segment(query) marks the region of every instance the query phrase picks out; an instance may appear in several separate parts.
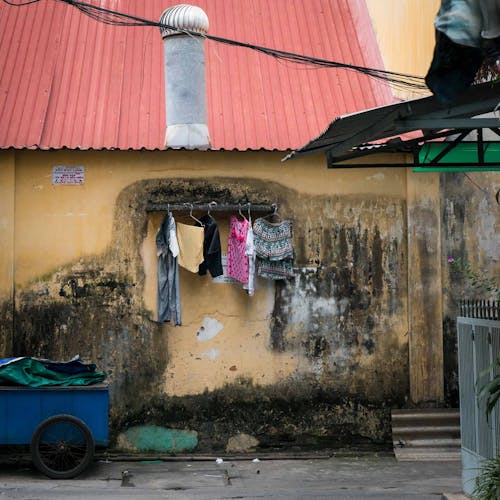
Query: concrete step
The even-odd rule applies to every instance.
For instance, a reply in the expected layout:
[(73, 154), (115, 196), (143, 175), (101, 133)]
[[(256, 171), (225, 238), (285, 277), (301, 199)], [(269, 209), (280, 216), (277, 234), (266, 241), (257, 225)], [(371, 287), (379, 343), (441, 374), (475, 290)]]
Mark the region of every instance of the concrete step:
[(394, 452), (397, 459), (404, 461), (459, 460), (461, 456), (460, 451), (460, 424), (459, 409), (431, 409), (413, 410), (392, 410), (392, 429)]
[(436, 438), (434, 439), (414, 439), (406, 441), (402, 440), (397, 440), (393, 439), (394, 448), (398, 447), (431, 448), (435, 448), (439, 447), (444, 448), (459, 448), (461, 444), (460, 438)]
[(423, 420), (429, 425), (435, 424), (444, 425), (459, 425), (460, 420), (459, 409), (435, 409), (427, 410), (393, 410), (391, 415), (392, 417), (393, 426), (408, 426), (419, 425)]
[(461, 455), (460, 448), (447, 450), (440, 447), (436, 448), (427, 448), (423, 449), (413, 448), (395, 448), (394, 450), (395, 456), (398, 461), (461, 461)]
[(400, 427), (393, 425), (393, 435), (411, 438), (413, 436), (417, 439), (420, 437), (428, 436), (430, 437), (435, 436), (460, 437), (460, 425), (453, 426), (445, 425), (424, 425), (424, 422), (422, 426)]

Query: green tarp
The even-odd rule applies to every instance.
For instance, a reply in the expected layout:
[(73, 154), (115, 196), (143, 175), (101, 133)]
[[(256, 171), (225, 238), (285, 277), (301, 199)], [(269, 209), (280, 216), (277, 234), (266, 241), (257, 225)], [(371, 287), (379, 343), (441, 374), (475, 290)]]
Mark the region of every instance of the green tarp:
[(48, 368), (41, 362), (32, 358), (19, 358), (13, 360), (6, 364), (0, 366), (0, 385), (19, 385), (32, 387), (55, 386), (83, 386), (90, 385), (102, 382), (105, 378), (105, 374), (100, 371), (88, 371), (74, 374), (59, 372)]

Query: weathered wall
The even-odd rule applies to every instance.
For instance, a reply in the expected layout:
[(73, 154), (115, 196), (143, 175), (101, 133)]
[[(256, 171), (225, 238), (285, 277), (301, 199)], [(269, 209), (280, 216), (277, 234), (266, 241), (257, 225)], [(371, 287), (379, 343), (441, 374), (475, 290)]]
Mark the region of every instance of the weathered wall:
[[(381, 441), (388, 440), (388, 407), (402, 402), (408, 393), (406, 201), (406, 172), (402, 169), (326, 170), (322, 158), (298, 161), (282, 166), (279, 153), (207, 153), (180, 151), (154, 152), (16, 152), (15, 225), (15, 263), (16, 309), (13, 353), (65, 359), (78, 353), (106, 370), (111, 384), (114, 428), (148, 422), (178, 427), (195, 426), (206, 446), (211, 434), (216, 442), (242, 427), (239, 407), (256, 414), (262, 408), (262, 419), (249, 418), (245, 427), (264, 441), (275, 432), (268, 445), (321, 439), (326, 443), (357, 439)], [(181, 271), (181, 295), (184, 319), (182, 328), (156, 324), (154, 235), (163, 214), (145, 212), (147, 202), (212, 201), (279, 203), (281, 216), (293, 219), (297, 278), (286, 285), (260, 281), (255, 297), (249, 297), (237, 286), (214, 284), (210, 280)], [(51, 167), (59, 165), (85, 165), (85, 184), (78, 186), (52, 186)], [(206, 317), (217, 320), (223, 327), (214, 337), (200, 339), (200, 327)], [(224, 216), (216, 214), (226, 239)]]
[(486, 290), (473, 287), (463, 274), (453, 270), (447, 262), (448, 258), (460, 259), (464, 262), (469, 263), (474, 271), (482, 273), (489, 278), (495, 278), (500, 284), (500, 206), (494, 196), (500, 188), (500, 176), (498, 172), (451, 173), (441, 174), (441, 199), (443, 290), (444, 360), (446, 400), (458, 406), (458, 377), (456, 333), (456, 317), (459, 313), (458, 304), (461, 299), (492, 299)]
[(0, 155), (0, 269), (0, 357), (6, 356), (12, 349), (14, 293), (14, 228), (15, 182), (15, 156), (13, 151), (5, 152)]
[(439, 175), (434, 173), (421, 174), (408, 172), (408, 258), (409, 330), (410, 393), (412, 402), (423, 404), (440, 404), (443, 400), (443, 348), (442, 315), (441, 255), (441, 226), (439, 218), (440, 205), (439, 188)]
[[(405, 340), (401, 351), (401, 332), (406, 332), (405, 224), (404, 202), (389, 196), (368, 200), (358, 195), (325, 197), (301, 194), (273, 183), (244, 178), (237, 180), (215, 178), (208, 181), (216, 200), (228, 195), (234, 204), (243, 196), (263, 203), (279, 200), (282, 214), (294, 220), (297, 278), (286, 285), (259, 280), (256, 295), (250, 298), (238, 285), (219, 285), (181, 269), (181, 290), (190, 290), (183, 295), (183, 327), (171, 329), (168, 335), (170, 361), (167, 373), (166, 392), (172, 394), (195, 394), (244, 377), (262, 384), (275, 383), (287, 377), (311, 377), (315, 382), (334, 385), (348, 392), (356, 391), (387, 396), (394, 390), (394, 376), (404, 382), (406, 375)], [(150, 181), (158, 198), (174, 200), (193, 190), (192, 200), (203, 194), (208, 182), (168, 181), (165, 187), (158, 180)], [(161, 217), (156, 217), (156, 223), (149, 223), (146, 267), (152, 271), (146, 285), (149, 304), (155, 316), (155, 259), (153, 241)], [(216, 321), (220, 329), (214, 336), (199, 335), (205, 318)], [(228, 221), (219, 215), (224, 246)]]

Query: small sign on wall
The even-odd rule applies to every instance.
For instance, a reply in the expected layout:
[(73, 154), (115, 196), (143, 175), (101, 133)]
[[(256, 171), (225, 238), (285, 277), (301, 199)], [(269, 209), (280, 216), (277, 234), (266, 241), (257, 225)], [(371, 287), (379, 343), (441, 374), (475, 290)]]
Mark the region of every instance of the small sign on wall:
[(84, 184), (85, 178), (85, 170), (84, 166), (66, 166), (58, 165), (52, 167), (52, 185), (79, 185)]

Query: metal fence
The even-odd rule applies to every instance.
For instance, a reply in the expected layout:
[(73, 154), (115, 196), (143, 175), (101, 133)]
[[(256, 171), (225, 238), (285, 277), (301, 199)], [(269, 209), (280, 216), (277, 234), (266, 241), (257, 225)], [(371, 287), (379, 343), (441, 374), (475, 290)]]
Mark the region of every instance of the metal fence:
[[(498, 302), (496, 309), (490, 306), (482, 308), (480, 303), (473, 304), (469, 301), (460, 312), (474, 317), (459, 316), (457, 320), (459, 372), (462, 462), (462, 480), (465, 493), (471, 494), (474, 487), (477, 474), (483, 460), (500, 454), (500, 409), (496, 407), (488, 419), (486, 415), (486, 398), (478, 399), (478, 394), (483, 386), (497, 375), (500, 375), (500, 369), (495, 361), (500, 354), (500, 321), (498, 313)], [(485, 319), (478, 316), (487, 314), (493, 315), (496, 319)]]
[(500, 320), (500, 301), (480, 300), (463, 300), (459, 302), (460, 316), (463, 317), (484, 319), (495, 320)]

